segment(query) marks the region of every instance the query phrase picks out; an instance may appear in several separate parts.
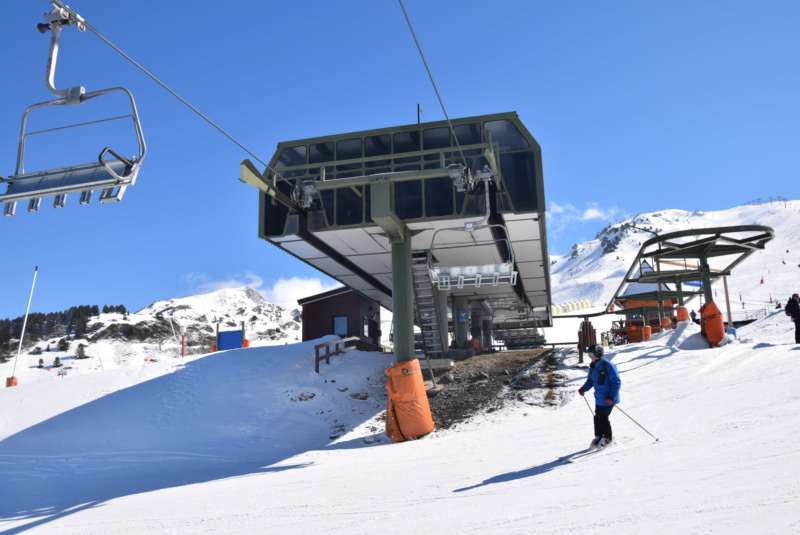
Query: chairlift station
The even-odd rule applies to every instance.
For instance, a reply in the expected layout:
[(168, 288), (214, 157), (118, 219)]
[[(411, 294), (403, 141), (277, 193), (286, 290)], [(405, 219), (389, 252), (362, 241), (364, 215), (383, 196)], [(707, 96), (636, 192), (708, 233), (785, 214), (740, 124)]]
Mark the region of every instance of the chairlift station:
[(413, 358), (413, 324), (422, 328), (428, 358), (445, 356), (449, 320), (458, 344), (468, 341), (468, 321), (486, 337), (532, 332), (541, 337), (540, 328), (552, 326), (550, 277), (547, 250), (541, 148), (516, 114), (512, 112), (281, 142), (263, 174), (248, 160), (242, 161), (240, 180), (261, 189), (258, 236), (394, 312), (395, 361), (400, 362)]

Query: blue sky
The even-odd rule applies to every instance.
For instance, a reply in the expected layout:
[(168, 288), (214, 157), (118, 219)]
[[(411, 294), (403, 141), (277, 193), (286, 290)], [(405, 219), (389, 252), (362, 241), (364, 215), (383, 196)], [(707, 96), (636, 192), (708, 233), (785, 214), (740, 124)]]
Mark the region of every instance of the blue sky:
[[(603, 226), (635, 214), (673, 208), (717, 210), (772, 196), (798, 198), (797, 160), (800, 144), (800, 3), (792, 1), (639, 2), (443, 1), (404, 0), (450, 118), (515, 110), (542, 147), (550, 254), (566, 254), (574, 243), (592, 239)], [(16, 216), (0, 219), (4, 266), (0, 318), (24, 315), (34, 266), (40, 266), (32, 310), (50, 312), (81, 304), (122, 304), (134, 311), (155, 301), (196, 294), (227, 286), (251, 285), (278, 304), (326, 289), (334, 282), (257, 237), (258, 196), (256, 190), (237, 181), (239, 162), (246, 154), (91, 33), (68, 27), (63, 32), (55, 87), (84, 85), (89, 91), (122, 85), (134, 92), (149, 150), (136, 184), (119, 204), (79, 206), (75, 197), (58, 211), (46, 200), (36, 214), (19, 205)], [(68, 4), (106, 37), (266, 162), (280, 141), (413, 123), (420, 103), (425, 121), (444, 117), (397, 0), (187, 2), (142, 0), (128, 6), (99, 0), (73, 0)], [(29, 105), (53, 98), (43, 85), (49, 38), (35, 30), (50, 4), (30, 0), (7, 6), (1, 39), (5, 80), (0, 91), (0, 176), (13, 175), (22, 113)], [(43, 141), (26, 155), (26, 170), (54, 166), (92, 145), (76, 135)], [(36, 120), (46, 124), (52, 115), (42, 112)], [(100, 136), (123, 136), (112, 129)], [(54, 121), (66, 110), (52, 110)]]

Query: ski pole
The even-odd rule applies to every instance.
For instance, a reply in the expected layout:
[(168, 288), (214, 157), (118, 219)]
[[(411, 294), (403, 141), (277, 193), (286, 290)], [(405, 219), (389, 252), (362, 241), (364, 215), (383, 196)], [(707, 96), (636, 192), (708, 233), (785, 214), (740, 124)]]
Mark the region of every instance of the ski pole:
[(582, 397), (587, 405), (587, 406), (594, 417), (594, 412), (591, 407), (587, 399), (583, 396)]
[(657, 438), (648, 431), (629, 415), (621, 408), (620, 409), (619, 405), (615, 405), (620, 411), (635, 423), (653, 438), (654, 438), (656, 442), (660, 440)]

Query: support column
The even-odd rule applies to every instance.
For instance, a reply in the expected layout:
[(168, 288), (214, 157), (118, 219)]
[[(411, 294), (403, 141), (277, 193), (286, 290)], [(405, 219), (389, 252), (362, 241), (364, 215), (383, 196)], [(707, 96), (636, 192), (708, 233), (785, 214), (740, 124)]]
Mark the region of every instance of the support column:
[(469, 301), (467, 297), (463, 296), (453, 296), (453, 315), (455, 338), (459, 348), (464, 348), (469, 340)]
[(491, 350), (493, 345), (492, 334), (492, 326), (493, 322), (491, 317), (483, 317), (481, 326), (482, 324), (483, 346)]
[(392, 265), (393, 293), (392, 298), (394, 330), (394, 363), (399, 363), (414, 359), (413, 288), (412, 263), (412, 255), (411, 240), (407, 239), (401, 242), (392, 243)]
[(472, 314), (470, 322), (470, 339), (477, 338), (480, 342), (482, 339), (482, 316), (476, 314)]
[(448, 333), (449, 335), (448, 318), (447, 292), (439, 290), (435, 285), (432, 286), (437, 306), (437, 311), (442, 342), (442, 356), (447, 356), (447, 351), (449, 344)]
[(706, 304), (714, 301), (713, 297), (713, 293), (711, 287), (711, 283), (710, 268), (707, 259), (704, 257), (700, 257), (700, 270), (702, 279), (703, 289)]

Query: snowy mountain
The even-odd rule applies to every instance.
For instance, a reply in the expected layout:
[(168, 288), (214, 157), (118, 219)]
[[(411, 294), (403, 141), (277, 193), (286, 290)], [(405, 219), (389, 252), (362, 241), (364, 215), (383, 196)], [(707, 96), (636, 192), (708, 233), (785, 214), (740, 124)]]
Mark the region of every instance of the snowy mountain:
[(775, 232), (775, 238), (768, 243), (766, 250), (756, 252), (734, 269), (728, 281), (729, 290), (738, 303), (744, 302), (747, 310), (761, 308), (776, 300), (784, 301), (792, 293), (785, 283), (785, 277), (797, 279), (800, 272), (800, 201), (778, 201), (767, 204), (735, 207), (727, 210), (713, 212), (670, 210), (635, 216), (625, 221), (610, 225), (599, 232), (594, 240), (575, 245), (567, 255), (551, 257), (551, 279), (554, 305), (587, 299), (596, 307), (603, 307), (611, 300), (642, 244), (656, 234), (661, 235), (682, 230), (743, 225), (761, 225), (771, 227)]
[(288, 311), (274, 304), (267, 302), (263, 296), (249, 287), (221, 289), (207, 294), (156, 302), (136, 312), (136, 316), (147, 316), (159, 318), (168, 318), (178, 324), (187, 327), (187, 331), (194, 329), (207, 329), (209, 325), (219, 325), (220, 330), (238, 330), (244, 324), (246, 335), (252, 342), (257, 340), (283, 343), (297, 340), (302, 319), (299, 309)]
[(187, 354), (206, 354), (216, 342), (216, 332), (245, 329), (245, 337), (255, 345), (283, 345), (300, 341), (301, 317), (299, 310), (288, 311), (267, 301), (255, 290), (244, 287), (224, 289), (196, 296), (157, 302), (134, 313), (104, 313), (88, 318), (85, 337), (64, 336), (64, 329), (56, 329), (53, 336), (27, 337), (24, 352), (42, 360), (44, 367), (51, 367), (56, 357), (69, 370), (76, 374), (81, 368), (76, 366), (79, 348), (87, 358), (105, 357), (104, 366), (126, 366), (132, 363), (179, 356), (182, 349), (181, 328), (185, 328), (183, 352)]
[[(415, 441), (393, 443), (383, 434), (385, 411), (384, 371), (392, 364), (393, 355), (349, 351), (314, 372), (314, 344), (256, 340), (251, 348), (189, 355), (185, 358), (140, 358), (157, 349), (153, 342), (112, 346), (108, 340), (98, 341), (89, 359), (64, 358), (67, 374), (36, 367), (36, 357), (25, 353), (18, 362), (0, 363), (0, 374), (19, 377), (20, 385), (0, 390), (0, 532), (41, 534), (230, 533), (412, 533), (433, 529), (440, 533), (551, 534), (797, 533), (800, 529), (800, 449), (793, 431), (800, 423), (798, 344), (793, 343), (794, 327), (782, 310), (771, 309), (767, 316), (739, 329), (733, 342), (710, 350), (697, 325), (687, 321), (644, 342), (609, 349), (606, 357), (618, 367), (622, 381), (621, 402), (610, 417), (618, 445), (571, 462), (564, 459), (584, 450), (592, 436), (592, 394), (577, 396), (587, 372), (572, 349), (557, 356), (558, 405), (539, 403), (546, 393), (532, 380), (529, 391), (515, 391), (503, 408)], [(679, 217), (704, 226), (756, 223), (774, 227), (777, 236), (765, 252), (756, 254), (732, 276), (748, 300), (764, 300), (762, 288), (775, 288), (781, 298), (799, 290), (796, 244), (800, 235), (800, 202), (794, 200), (781, 207), (767, 205), (703, 214), (670, 211), (646, 217), (662, 233)], [(648, 237), (620, 227), (604, 230), (597, 240), (578, 246), (575, 258), (556, 258), (554, 277), (566, 277), (553, 287), (567, 300), (566, 280), (583, 288), (618, 286), (611, 274), (628, 266), (622, 255)], [(243, 291), (231, 297), (157, 302), (127, 320), (196, 322), (198, 327), (214, 320), (248, 321), (259, 305)], [(576, 332), (570, 323), (557, 318), (552, 339), (571, 340)], [(122, 316), (102, 315), (108, 324), (124, 322)], [(619, 233), (616, 249), (602, 255)], [(123, 353), (144, 346), (149, 353)]]

